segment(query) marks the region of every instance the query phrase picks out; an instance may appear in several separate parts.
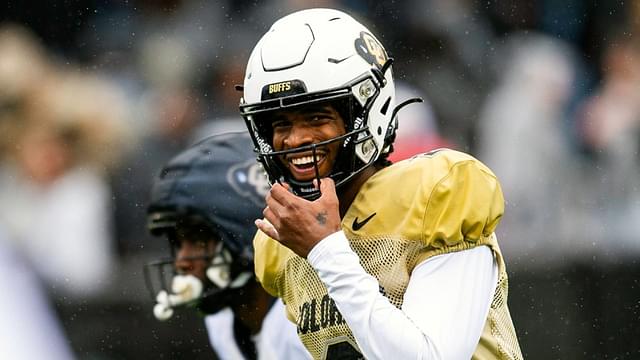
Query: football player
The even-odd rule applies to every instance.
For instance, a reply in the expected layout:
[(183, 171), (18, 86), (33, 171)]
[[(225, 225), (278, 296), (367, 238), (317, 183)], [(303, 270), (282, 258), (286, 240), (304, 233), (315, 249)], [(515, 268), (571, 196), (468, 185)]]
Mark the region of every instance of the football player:
[(169, 259), (156, 261), (145, 266), (145, 278), (155, 300), (154, 314), (160, 321), (170, 318), (177, 307), (194, 307), (205, 315), (205, 322), (212, 347), (221, 359), (255, 359), (310, 358), (297, 336), (295, 326), (287, 320), (282, 302), (268, 295), (255, 280), (253, 269), (253, 250), (251, 242), (254, 234), (253, 219), (260, 214), (268, 186), (264, 173), (251, 150), (251, 141), (247, 133), (227, 133), (210, 137), (184, 151), (168, 162), (154, 182), (148, 212), (148, 228), (152, 234), (164, 236), (170, 243), (173, 256)]
[(295, 321), (300, 338), (314, 358), (428, 359), (518, 359), (522, 356), (507, 305), (507, 270), (494, 232), (503, 213), (504, 202), (499, 183), (492, 172), (472, 156), (445, 148), (392, 164), (386, 159), (393, 148), (398, 112), (408, 101), (396, 105), (391, 60), (379, 40), (364, 26), (343, 12), (327, 9), (308, 9), (291, 14), (276, 21), (254, 48), (247, 66), (240, 109), (271, 184), (262, 218), (256, 221), (259, 231), (254, 239), (256, 276), (268, 292), (283, 298), (290, 316)]

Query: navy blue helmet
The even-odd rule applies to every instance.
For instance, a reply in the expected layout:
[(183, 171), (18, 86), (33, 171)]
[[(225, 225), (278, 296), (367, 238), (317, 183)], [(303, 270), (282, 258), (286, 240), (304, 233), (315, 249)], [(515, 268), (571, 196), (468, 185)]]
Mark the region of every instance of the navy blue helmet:
[[(219, 241), (216, 253), (211, 257), (204, 286), (197, 298), (191, 298), (184, 302), (176, 293), (175, 279), (178, 275), (173, 268), (174, 257), (147, 264), (145, 271), (147, 286), (158, 303), (169, 318), (174, 307), (187, 304), (194, 304), (205, 313), (212, 313), (224, 307), (225, 292), (240, 288), (253, 278), (253, 238), (256, 231), (254, 220), (262, 217), (265, 196), (270, 186), (265, 173), (256, 159), (251, 138), (247, 133), (226, 133), (209, 137), (189, 148), (170, 160), (155, 179), (148, 208), (147, 227), (153, 235), (166, 235), (171, 243), (171, 233), (179, 223), (206, 226)], [(157, 269), (158, 278), (152, 278), (151, 274), (153, 268)], [(174, 280), (173, 290), (168, 284), (167, 278)]]

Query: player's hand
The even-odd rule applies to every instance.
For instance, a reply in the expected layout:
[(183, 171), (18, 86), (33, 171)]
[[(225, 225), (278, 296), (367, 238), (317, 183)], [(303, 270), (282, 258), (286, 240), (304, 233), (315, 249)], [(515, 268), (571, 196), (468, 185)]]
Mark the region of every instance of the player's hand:
[(313, 247), (321, 240), (327, 236), (341, 230), (341, 221), (339, 213), (339, 202), (336, 194), (335, 183), (331, 178), (323, 178), (320, 183), (321, 197), (312, 202), (297, 196), (290, 192), (288, 185), (276, 183), (272, 187), (266, 197), (266, 207), (263, 212), (265, 220), (256, 220), (257, 227), (266, 234), (289, 248), (300, 256), (305, 258)]

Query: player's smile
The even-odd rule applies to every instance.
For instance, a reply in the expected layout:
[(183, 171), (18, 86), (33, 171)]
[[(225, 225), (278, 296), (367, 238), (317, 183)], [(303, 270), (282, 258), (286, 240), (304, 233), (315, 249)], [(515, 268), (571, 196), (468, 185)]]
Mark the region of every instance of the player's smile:
[[(274, 147), (276, 151), (290, 150), (329, 140), (345, 133), (345, 128), (343, 119), (333, 106), (327, 105), (317, 105), (296, 111), (280, 112), (275, 115), (272, 123), (273, 131)], [(327, 176), (331, 173), (342, 142), (337, 141), (317, 148), (314, 152), (310, 150), (290, 153), (279, 157), (290, 173), (292, 177), (299, 181), (311, 181), (316, 175), (316, 164), (321, 178)]]
[(285, 160), (288, 165), (288, 169), (295, 178), (299, 180), (309, 180), (315, 176), (315, 164), (316, 163), (321, 174), (325, 174), (324, 164), (325, 166), (327, 157), (325, 151), (317, 150), (315, 155), (315, 163), (313, 153), (295, 154), (291, 154), (285, 157)]

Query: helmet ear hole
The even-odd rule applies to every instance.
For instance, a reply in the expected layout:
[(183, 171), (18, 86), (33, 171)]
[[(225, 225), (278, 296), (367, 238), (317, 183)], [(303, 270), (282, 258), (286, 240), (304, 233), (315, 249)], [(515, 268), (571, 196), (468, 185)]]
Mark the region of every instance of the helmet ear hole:
[(380, 135), (382, 135), (382, 129), (379, 125), (377, 129), (377, 134)]

